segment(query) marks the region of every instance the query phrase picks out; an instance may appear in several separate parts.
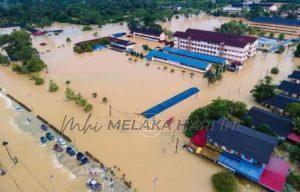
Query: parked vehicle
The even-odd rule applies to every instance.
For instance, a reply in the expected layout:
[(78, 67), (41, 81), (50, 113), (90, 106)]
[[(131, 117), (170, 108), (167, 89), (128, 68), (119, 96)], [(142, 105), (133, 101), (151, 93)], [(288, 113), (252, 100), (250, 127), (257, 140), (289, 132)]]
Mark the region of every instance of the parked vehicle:
[(88, 183), (86, 183), (90, 190), (95, 191), (100, 191), (102, 187), (100, 183), (93, 179), (88, 179), (87, 182)]
[(80, 160), (82, 166), (83, 165), (89, 163), (89, 159), (85, 156)]
[(71, 156), (75, 156), (76, 155), (76, 151), (71, 147), (67, 147), (66, 149), (66, 153), (67, 153)]
[(80, 152), (79, 151), (76, 155), (77, 160), (79, 160), (79, 161), (84, 157), (86, 156), (82, 153)]
[(66, 142), (63, 138), (58, 138), (57, 140), (57, 144), (58, 144), (62, 147), (66, 146), (67, 143)]
[(47, 143), (47, 140), (43, 135), (40, 139), (41, 144), (43, 144)]
[(57, 152), (62, 152), (63, 150), (63, 149), (59, 144), (55, 144), (53, 147), (53, 150)]
[(43, 124), (39, 127), (44, 131), (48, 131), (48, 127), (44, 124)]
[(45, 136), (49, 141), (51, 141), (55, 139), (55, 137), (51, 134), (53, 133), (47, 132)]

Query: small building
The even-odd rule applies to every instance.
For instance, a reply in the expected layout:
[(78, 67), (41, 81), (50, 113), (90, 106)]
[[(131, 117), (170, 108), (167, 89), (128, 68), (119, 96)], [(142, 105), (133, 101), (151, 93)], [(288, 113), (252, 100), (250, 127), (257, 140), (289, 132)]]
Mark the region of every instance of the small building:
[(300, 84), (297, 83), (284, 80), (285, 81), (283, 81), (278, 85), (278, 89), (280, 89), (283, 93), (283, 94), (296, 98), (298, 98), (299, 100), (300, 96)]
[(158, 31), (156, 30), (144, 28), (134, 28), (136, 29), (132, 29), (131, 33), (132, 33), (134, 37), (138, 37), (153, 41), (162, 41), (166, 40), (167, 37), (165, 33), (163, 32)]
[(111, 48), (119, 51), (126, 51), (130, 50), (134, 48), (135, 43), (131, 41), (121, 39), (112, 37), (109, 37), (109, 40), (111, 44), (110, 45)]
[(300, 71), (293, 71), (292, 74), (291, 74), (288, 76), (289, 80), (296, 83), (300, 83)]
[(271, 110), (274, 111), (281, 113), (284, 113), (286, 108), (289, 103), (293, 103), (300, 102), (300, 100), (295, 98), (280, 94), (277, 95), (271, 98), (265, 99), (261, 101), (261, 104), (265, 106)]
[(226, 6), (223, 8), (223, 11), (229, 15), (240, 16), (242, 14), (243, 8), (241, 7), (234, 7), (230, 5)]
[(251, 118), (251, 122), (252, 126), (256, 127), (260, 125), (265, 123), (265, 124), (269, 125), (272, 130), (281, 138), (287, 138), (294, 126), (292, 120), (289, 118), (275, 114), (270, 111), (265, 110), (257, 107), (253, 107), (247, 112), (246, 116), (250, 116)]
[(273, 47), (277, 46), (278, 44), (278, 40), (270, 38), (263, 37), (259, 37), (258, 40), (258, 49), (261, 50), (268, 50), (268, 51)]
[(264, 167), (268, 162), (278, 141), (278, 139), (240, 124), (234, 123), (228, 120), (224, 119), (220, 119), (214, 122), (212, 128), (207, 131), (207, 141), (212, 145), (216, 147), (230, 155), (253, 164), (260, 167)]

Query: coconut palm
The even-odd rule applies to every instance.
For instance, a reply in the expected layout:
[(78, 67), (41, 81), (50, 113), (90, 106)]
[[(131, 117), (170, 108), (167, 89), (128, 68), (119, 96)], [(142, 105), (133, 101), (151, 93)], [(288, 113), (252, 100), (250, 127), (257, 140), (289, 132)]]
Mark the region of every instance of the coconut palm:
[(171, 73), (174, 73), (176, 71), (173, 69), (171, 69)]
[(96, 98), (98, 96), (97, 92), (93, 92), (95, 93), (92, 93), (93, 98)]
[(193, 78), (194, 74), (195, 73), (190, 73), (190, 77)]
[(103, 97), (102, 102), (103, 103), (107, 103), (108, 102), (108, 98), (107, 97)]

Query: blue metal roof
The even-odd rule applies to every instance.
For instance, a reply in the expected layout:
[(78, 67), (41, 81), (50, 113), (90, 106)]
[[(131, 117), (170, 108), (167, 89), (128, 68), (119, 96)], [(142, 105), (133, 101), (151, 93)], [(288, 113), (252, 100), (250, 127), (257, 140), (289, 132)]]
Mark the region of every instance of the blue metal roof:
[(142, 115), (149, 119), (157, 114), (158, 114), (170, 107), (171, 107), (176, 104), (199, 92), (199, 89), (195, 87), (193, 87), (165, 101), (143, 112)]
[(244, 160), (233, 157), (233, 156), (223, 152), (218, 161), (219, 164), (223, 165), (232, 169), (236, 172), (252, 180), (253, 181), (258, 182), (263, 172), (264, 168), (262, 167), (256, 166)]
[(263, 23), (267, 23), (281, 25), (295, 26), (299, 27), (300, 25), (300, 20), (292, 19), (286, 19), (278, 17), (259, 17), (249, 20), (252, 22)]
[(300, 84), (284, 80), (285, 81), (283, 81), (278, 85), (278, 89), (279, 89), (286, 92), (293, 94), (295, 94), (300, 95)]
[(168, 46), (163, 48), (163, 51), (174, 54), (187, 57), (204, 61), (212, 63), (221, 64), (226, 64), (226, 59), (224, 58), (213, 56), (208, 55), (199, 53), (197, 53), (185, 50), (172, 48)]
[(300, 71), (293, 71), (293, 73), (289, 75), (289, 78), (296, 79), (300, 80)]
[(202, 61), (185, 57), (180, 56), (173, 54), (163, 52), (155, 50), (151, 50), (146, 57), (147, 59), (151, 60), (153, 57), (166, 60), (167, 61), (175, 62), (181, 64), (181, 65), (197, 69), (202, 70), (206, 70), (209, 65), (209, 63)]

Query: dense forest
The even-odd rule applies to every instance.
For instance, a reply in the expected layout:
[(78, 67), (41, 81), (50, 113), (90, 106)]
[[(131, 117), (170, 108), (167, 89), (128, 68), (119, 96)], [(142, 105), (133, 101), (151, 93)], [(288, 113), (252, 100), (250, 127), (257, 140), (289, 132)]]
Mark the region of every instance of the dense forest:
[(86, 1), (78, 0), (2, 0), (0, 3), (0, 26), (11, 25), (33, 25), (41, 27), (49, 25), (54, 21), (63, 22), (82, 24), (96, 24), (100, 26), (106, 23), (112, 23), (138, 19), (151, 18), (152, 21), (164, 20), (169, 19), (175, 14), (183, 13), (184, 14), (189, 14), (198, 13), (201, 11), (209, 11), (220, 6), (232, 2), (239, 2), (239, 0), (218, 0), (214, 4), (212, 0), (84, 0)]

